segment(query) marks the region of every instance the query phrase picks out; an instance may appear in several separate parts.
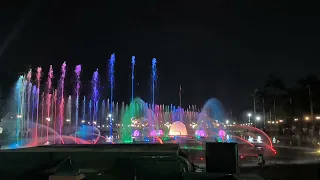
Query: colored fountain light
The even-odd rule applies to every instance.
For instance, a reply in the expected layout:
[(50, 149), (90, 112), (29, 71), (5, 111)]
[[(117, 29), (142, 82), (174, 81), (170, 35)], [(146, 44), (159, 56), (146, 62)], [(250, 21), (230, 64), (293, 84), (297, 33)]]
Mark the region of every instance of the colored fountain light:
[(176, 136), (184, 136), (188, 135), (186, 127), (181, 121), (177, 121), (173, 123), (172, 123), (170, 128), (169, 135)]
[(159, 137), (160, 136), (163, 136), (164, 134), (163, 130), (160, 129), (158, 132)]
[(220, 130), (218, 133), (219, 136), (221, 137), (225, 137), (226, 136), (226, 132), (224, 130)]
[(150, 132), (150, 136), (157, 136), (159, 134), (155, 131), (157, 130), (153, 130)]
[(196, 130), (195, 133), (196, 136), (201, 137), (205, 137), (206, 135), (205, 131), (203, 130)]
[(140, 136), (140, 134), (139, 130), (135, 130), (133, 133), (133, 136), (136, 137)]

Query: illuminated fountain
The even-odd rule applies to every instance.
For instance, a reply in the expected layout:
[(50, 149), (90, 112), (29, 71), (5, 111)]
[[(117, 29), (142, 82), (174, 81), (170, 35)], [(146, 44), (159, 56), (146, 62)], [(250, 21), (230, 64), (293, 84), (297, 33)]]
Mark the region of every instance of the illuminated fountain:
[[(110, 95), (107, 95), (108, 99), (103, 99), (104, 96), (100, 90), (99, 74), (98, 70), (94, 71), (91, 83), (91, 91), (85, 95), (81, 90), (81, 83), (80, 78), (82, 70), (81, 66), (77, 65), (71, 75), (74, 80), (72, 91), (65, 91), (65, 83), (67, 72), (67, 67), (65, 61), (61, 67), (60, 78), (55, 78), (52, 66), (49, 66), (47, 75), (44, 77), (46, 85), (42, 87), (41, 80), (43, 71), (41, 67), (38, 67), (35, 74), (36, 79), (32, 81), (32, 70), (28, 71), (26, 74), (19, 77), (16, 83), (14, 97), (14, 106), (11, 111), (2, 123), (2, 131), (8, 133), (8, 137), (6, 140), (7, 147), (25, 147), (41, 145), (58, 144), (75, 144), (118, 143), (132, 143), (134, 139), (138, 139), (149, 138), (150, 142), (163, 142), (160, 138), (165, 139), (169, 139), (173, 136), (181, 136), (182, 140), (186, 136), (196, 136), (198, 142), (202, 140), (198, 137), (214, 141), (218, 139), (224, 142), (242, 142), (255, 145), (254, 139), (259, 139), (260, 143), (272, 147), (271, 141), (261, 130), (252, 127), (236, 126), (226, 126), (223, 122), (225, 121), (222, 105), (217, 99), (209, 99), (205, 104), (200, 113), (196, 106), (190, 106), (185, 109), (171, 105), (156, 104), (155, 99), (156, 84), (157, 78), (156, 59), (152, 59), (152, 67), (151, 76), (152, 80), (151, 89), (152, 99), (149, 104), (138, 98), (134, 98), (134, 72), (135, 58), (132, 56), (131, 67), (131, 80), (132, 85), (131, 90), (130, 104), (118, 103), (113, 101), (115, 55), (112, 54), (109, 61), (109, 71)], [(235, 129), (243, 131), (242, 135), (236, 133)], [(56, 88), (54, 82), (56, 79), (58, 82)]]
[[(138, 136), (143, 135), (144, 128), (144, 124), (143, 120), (144, 120), (146, 109), (146, 103), (141, 100), (140, 98), (134, 98), (131, 102), (129, 106), (125, 107), (124, 114), (121, 120), (120, 135), (120, 141), (123, 143), (131, 143), (132, 141), (132, 135), (134, 136)], [(138, 128), (140, 129), (135, 129), (133, 132), (133, 128)]]
[(197, 136), (204, 137), (208, 136), (212, 137), (216, 137), (218, 134), (219, 129), (221, 128), (219, 122), (223, 122), (224, 118), (224, 112), (222, 104), (217, 99), (213, 98), (207, 101), (204, 106), (202, 110), (199, 114), (198, 116), (196, 129), (195, 134)]

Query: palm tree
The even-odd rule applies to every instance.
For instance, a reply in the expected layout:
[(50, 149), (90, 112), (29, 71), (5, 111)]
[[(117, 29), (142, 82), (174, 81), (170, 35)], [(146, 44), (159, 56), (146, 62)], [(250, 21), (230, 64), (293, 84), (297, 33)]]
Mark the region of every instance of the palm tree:
[(256, 92), (258, 93), (257, 94), (259, 98), (262, 102), (263, 118), (263, 124), (265, 128), (266, 123), (266, 119), (265, 104), (265, 99), (266, 99), (268, 95), (266, 91), (264, 90), (260, 90)]
[(299, 80), (298, 79), (298, 84), (299, 84), (304, 88), (308, 88), (309, 99), (310, 111), (310, 119), (312, 122), (314, 127), (315, 123), (313, 109), (313, 104), (312, 93), (312, 89), (320, 85), (320, 82), (316, 75), (310, 74), (306, 76), (306, 77)]
[(270, 74), (268, 79), (265, 85), (265, 88), (272, 88), (273, 103), (273, 107), (274, 119), (276, 122), (276, 93), (277, 95), (276, 91), (279, 90), (284, 90), (286, 89), (284, 84), (282, 80), (282, 79), (274, 77), (272, 74)]

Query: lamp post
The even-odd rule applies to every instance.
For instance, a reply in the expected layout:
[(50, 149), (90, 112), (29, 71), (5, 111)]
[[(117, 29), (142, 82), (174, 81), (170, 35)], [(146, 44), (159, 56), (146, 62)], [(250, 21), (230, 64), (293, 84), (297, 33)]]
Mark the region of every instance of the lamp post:
[(251, 113), (248, 113), (248, 121), (250, 125), (250, 121), (252, 114)]
[(257, 122), (260, 121), (261, 118), (258, 116), (256, 118), (256, 122), (255, 123), (257, 127)]

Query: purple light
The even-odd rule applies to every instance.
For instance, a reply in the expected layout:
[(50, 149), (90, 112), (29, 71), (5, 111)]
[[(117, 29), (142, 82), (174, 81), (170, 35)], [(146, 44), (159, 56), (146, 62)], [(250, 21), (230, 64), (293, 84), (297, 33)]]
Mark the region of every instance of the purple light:
[(206, 135), (205, 131), (203, 130), (196, 130), (195, 134), (196, 136), (205, 137)]
[(156, 130), (152, 130), (150, 133), (150, 136), (157, 136), (157, 134)]
[(133, 136), (136, 137), (140, 136), (140, 132), (137, 130), (136, 130), (133, 132)]
[(218, 133), (220, 137), (225, 137), (226, 136), (226, 132), (224, 130), (220, 130)]
[(159, 136), (163, 136), (164, 134), (163, 130), (159, 130)]

